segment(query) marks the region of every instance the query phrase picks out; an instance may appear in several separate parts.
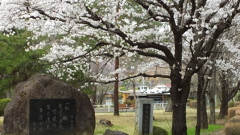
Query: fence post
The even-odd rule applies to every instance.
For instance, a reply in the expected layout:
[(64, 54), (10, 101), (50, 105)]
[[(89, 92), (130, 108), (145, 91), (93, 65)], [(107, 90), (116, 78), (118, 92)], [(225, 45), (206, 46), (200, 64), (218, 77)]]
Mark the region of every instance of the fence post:
[(108, 105), (108, 112), (110, 112), (111, 107), (112, 106)]

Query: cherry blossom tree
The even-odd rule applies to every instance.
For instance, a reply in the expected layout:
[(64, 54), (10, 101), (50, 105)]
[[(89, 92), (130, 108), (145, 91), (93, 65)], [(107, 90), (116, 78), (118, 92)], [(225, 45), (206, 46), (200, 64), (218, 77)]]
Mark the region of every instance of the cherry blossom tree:
[[(37, 49), (46, 46), (51, 46), (49, 53), (42, 58), (53, 64), (49, 71), (54, 72), (60, 78), (62, 73), (58, 73), (58, 63), (65, 65), (71, 64), (74, 68), (68, 70), (70, 79), (75, 79), (71, 77), (78, 70), (86, 70), (89, 65), (89, 58), (91, 58), (91, 62), (102, 61), (109, 59), (113, 59), (124, 55), (131, 59), (137, 58), (136, 56), (150, 59), (150, 61), (142, 63), (135, 68), (135, 74), (127, 77), (122, 76), (117, 79), (122, 80), (139, 76), (148, 77), (158, 77), (169, 78), (171, 81), (171, 96), (173, 112), (172, 118), (172, 135), (187, 135), (186, 116), (186, 104), (190, 89), (190, 84), (192, 76), (200, 70), (207, 60), (221, 35), (228, 29), (235, 25), (239, 25), (239, 14), (240, 10), (239, 6), (240, 0), (141, 0), (42, 0), (2, 0), (0, 12), (0, 30), (11, 31), (12, 27), (26, 28), (36, 34), (33, 38), (43, 35), (53, 36), (56, 35), (61, 35), (62, 39), (56, 42), (52, 41), (51, 43), (43, 42), (35, 46), (30, 46), (31, 49)], [(92, 77), (96, 77), (98, 82), (115, 82), (114, 74), (125, 72), (126, 64), (125, 59), (121, 59), (121, 65), (117, 70), (109, 71), (107, 77), (97, 73)], [(170, 75), (154, 74), (147, 74), (148, 69), (154, 66), (163, 64), (168, 66), (170, 71)], [(77, 40), (84, 42), (75, 42)]]
[(239, 45), (240, 41), (238, 37), (239, 37), (240, 31), (239, 31), (237, 26), (233, 26), (232, 28), (228, 30), (229, 32), (225, 34), (223, 34), (221, 39), (219, 42), (223, 47), (221, 50), (222, 54), (221, 52), (220, 58), (216, 60), (216, 66), (219, 72), (218, 71), (219, 85), (219, 92), (221, 104), (220, 111), (218, 118), (224, 118), (226, 114), (227, 116), (228, 107), (228, 103), (237, 93), (240, 88), (239, 73), (240, 69), (238, 65), (239, 65)]

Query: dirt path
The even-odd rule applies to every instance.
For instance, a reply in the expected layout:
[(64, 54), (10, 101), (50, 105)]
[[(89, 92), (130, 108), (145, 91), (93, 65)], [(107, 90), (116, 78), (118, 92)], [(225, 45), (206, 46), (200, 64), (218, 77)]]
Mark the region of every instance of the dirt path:
[[(220, 125), (225, 125), (226, 121), (227, 123), (227, 118), (223, 119), (218, 119), (217, 118), (216, 123)], [(223, 130), (217, 131), (211, 134), (212, 135), (225, 135), (224, 130), (225, 129), (221, 129)]]
[(222, 130), (212, 133), (210, 134), (213, 135), (225, 135), (223, 128)]

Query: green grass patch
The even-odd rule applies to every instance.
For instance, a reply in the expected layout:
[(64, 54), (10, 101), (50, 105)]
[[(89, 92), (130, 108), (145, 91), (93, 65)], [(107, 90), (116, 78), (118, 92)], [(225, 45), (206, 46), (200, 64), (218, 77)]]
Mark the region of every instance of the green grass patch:
[[(95, 113), (96, 119), (96, 127), (94, 133), (94, 135), (103, 135), (107, 129), (113, 130), (116, 131), (121, 131), (131, 135), (134, 133), (135, 117), (135, 112), (120, 112), (120, 116), (114, 116), (112, 111), (111, 113)], [(160, 127), (164, 129), (168, 132), (168, 135), (171, 135), (172, 117), (172, 113), (170, 112), (166, 112), (163, 110), (154, 110), (154, 116), (155, 120), (153, 121), (153, 125), (156, 126)], [(195, 134), (196, 116), (196, 109), (191, 109), (187, 108), (187, 119), (188, 135), (193, 135)], [(224, 128), (224, 125), (209, 125), (209, 128), (205, 130), (201, 130), (201, 135), (211, 135), (211, 133), (220, 130)], [(105, 119), (110, 120), (113, 125), (112, 127), (107, 127), (98, 123), (100, 119)], [(3, 124), (3, 117), (0, 117), (0, 128)]]
[[(135, 113), (133, 112), (124, 112), (120, 113), (120, 116), (114, 116), (113, 113), (97, 113), (95, 114), (96, 118), (96, 127), (94, 133), (94, 135), (101, 135), (108, 129), (116, 131), (122, 131), (129, 134), (133, 134), (134, 130)], [(107, 127), (103, 125), (99, 124), (99, 120), (101, 119), (105, 119), (110, 120), (113, 125), (112, 127)]]
[[(121, 115), (119, 116), (114, 116), (113, 113), (96, 113), (96, 126), (95, 130), (94, 135), (101, 135), (108, 129), (118, 131), (122, 131), (130, 135), (132, 135), (134, 132), (135, 118), (135, 113), (133, 112), (123, 112), (119, 114)], [(154, 116), (155, 120), (153, 121), (153, 125), (156, 126), (160, 127), (164, 129), (168, 132), (169, 135), (171, 135), (172, 117), (172, 112), (166, 112), (163, 110), (154, 110)], [(187, 119), (188, 135), (194, 135), (195, 133), (196, 119), (196, 109), (187, 108), (186, 115), (187, 113)], [(203, 130), (201, 130), (201, 135), (209, 135), (213, 132), (220, 130), (225, 126), (221, 125), (209, 125), (209, 129)], [(101, 125), (98, 123), (100, 119), (106, 119), (111, 121), (113, 125), (112, 127), (108, 127)]]
[(210, 125), (209, 124), (208, 129), (200, 131), (203, 133), (209, 133), (220, 130), (224, 128), (224, 125)]
[[(107, 129), (119, 131), (122, 131), (130, 135), (132, 135), (134, 132), (135, 118), (135, 113), (133, 112), (123, 112), (119, 114), (121, 115), (119, 116), (114, 116), (113, 113), (96, 113), (96, 126), (95, 130), (94, 135), (102, 135)], [(168, 132), (169, 135), (171, 134), (172, 118), (172, 112), (166, 112), (163, 110), (154, 110), (154, 116), (155, 120), (153, 121), (153, 125), (160, 127), (164, 129)], [(193, 127), (196, 123), (196, 109), (187, 109), (187, 126), (193, 128), (195, 127)], [(99, 120), (101, 119), (105, 119), (110, 120), (113, 125), (112, 127), (107, 127), (99, 124)]]
[[(208, 135), (209, 135), (213, 132), (220, 130), (225, 126), (222, 125), (208, 125), (208, 129), (202, 130), (201, 129), (201, 134)], [(190, 135), (194, 135), (195, 133), (195, 127), (190, 127), (189, 129), (188, 127), (187, 134)]]

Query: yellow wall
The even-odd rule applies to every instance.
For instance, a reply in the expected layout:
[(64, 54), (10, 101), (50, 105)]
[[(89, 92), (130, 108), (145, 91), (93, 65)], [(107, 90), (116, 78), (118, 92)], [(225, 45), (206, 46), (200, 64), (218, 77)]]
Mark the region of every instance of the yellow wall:
[(122, 100), (124, 103), (129, 96), (129, 93), (122, 93)]

